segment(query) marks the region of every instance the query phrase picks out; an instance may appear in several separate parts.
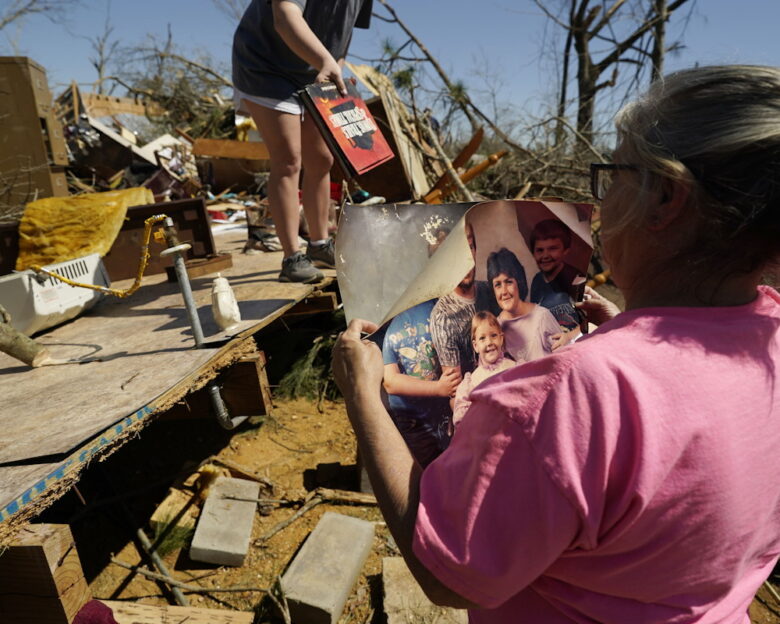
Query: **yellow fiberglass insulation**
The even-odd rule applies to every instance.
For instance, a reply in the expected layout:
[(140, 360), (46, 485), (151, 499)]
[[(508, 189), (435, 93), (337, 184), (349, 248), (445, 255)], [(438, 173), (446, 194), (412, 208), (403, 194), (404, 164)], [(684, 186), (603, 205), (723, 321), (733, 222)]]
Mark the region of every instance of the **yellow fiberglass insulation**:
[(33, 265), (43, 266), (84, 256), (93, 253), (99, 253), (102, 257), (109, 251), (122, 226), (128, 207), (154, 203), (153, 193), (147, 188), (133, 188), (123, 190), (66, 197), (56, 197), (40, 199), (27, 204), (19, 226), (19, 252), (16, 263), (16, 270), (23, 270)]

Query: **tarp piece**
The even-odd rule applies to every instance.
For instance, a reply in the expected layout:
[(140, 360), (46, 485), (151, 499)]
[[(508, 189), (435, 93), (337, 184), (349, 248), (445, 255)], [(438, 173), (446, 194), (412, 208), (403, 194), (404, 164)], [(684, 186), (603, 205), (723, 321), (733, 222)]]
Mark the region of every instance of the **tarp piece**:
[(110, 249), (123, 224), (128, 207), (154, 203), (153, 193), (147, 188), (133, 188), (123, 190), (66, 197), (54, 197), (37, 200), (27, 204), (19, 226), (19, 253), (16, 263), (16, 270), (20, 271), (37, 264), (43, 266), (74, 259), (94, 253), (104, 256)]

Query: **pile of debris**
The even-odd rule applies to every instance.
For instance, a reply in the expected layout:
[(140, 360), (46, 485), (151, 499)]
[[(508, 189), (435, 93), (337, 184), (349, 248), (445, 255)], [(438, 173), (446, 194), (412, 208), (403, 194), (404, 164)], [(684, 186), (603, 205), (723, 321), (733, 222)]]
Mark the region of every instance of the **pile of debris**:
[[(194, 125), (172, 118), (173, 114), (156, 101), (134, 97), (120, 97), (82, 91), (74, 83), (52, 102), (44, 69), (26, 57), (1, 57), (0, 76), (14, 87), (0, 94), (0, 115), (8, 120), (9, 134), (0, 145), (0, 222), (17, 220), (28, 202), (45, 197), (60, 197), (143, 186), (151, 190), (156, 202), (197, 197), (205, 198), (218, 219), (233, 221), (245, 216), (247, 208), (257, 213), (252, 223), (261, 223), (264, 218), (264, 187), (270, 167), (269, 154), (249, 119), (234, 124), (234, 139), (191, 135)], [(443, 151), (434, 120), (407, 109), (388, 77), (367, 66), (349, 66), (371, 96), (367, 103), (397, 157), (356, 179), (345, 180), (343, 173), (334, 167), (334, 202), (413, 202), (440, 203), (450, 198), (475, 200), (464, 184), (507, 154), (504, 150), (484, 159), (477, 166), (468, 168), (483, 139), (481, 128), (453, 161)], [(142, 144), (132, 127), (143, 121), (155, 122), (154, 127), (166, 127), (172, 130)], [(225, 103), (224, 108), (233, 116), (232, 109)]]

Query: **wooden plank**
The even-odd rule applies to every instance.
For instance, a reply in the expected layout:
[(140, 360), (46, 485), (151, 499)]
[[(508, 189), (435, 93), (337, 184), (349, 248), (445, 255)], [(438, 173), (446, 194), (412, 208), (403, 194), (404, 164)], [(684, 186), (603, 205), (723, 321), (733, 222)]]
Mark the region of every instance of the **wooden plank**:
[(156, 536), (171, 525), (181, 529), (194, 531), (199, 513), (199, 508), (196, 504), (197, 500), (197, 494), (190, 491), (185, 491), (172, 487), (165, 499), (157, 506), (150, 519), (149, 523)]
[[(101, 356), (102, 361), (32, 370), (0, 353), (0, 381), (6, 394), (0, 405), (0, 425), (4, 433), (0, 442), (0, 455), (19, 460), (15, 463), (0, 463), (0, 544), (24, 521), (52, 502), (74, 484), (87, 463), (136, 435), (154, 416), (166, 410), (240, 358), (255, 349), (252, 336), (317, 289), (329, 285), (335, 277), (335, 272), (326, 270), (326, 279), (318, 285), (284, 284), (276, 280), (282, 252), (248, 256), (240, 253), (247, 233), (243, 227), (217, 236), (217, 247), (233, 254), (234, 264), (224, 275), (230, 279), (244, 318), (231, 338), (218, 328), (209, 314), (211, 279), (195, 278), (191, 284), (206, 338), (220, 338), (219, 349), (192, 350), (192, 340), (178, 288), (159, 275), (145, 279), (140, 290), (127, 300), (108, 299), (87, 315), (52, 330), (39, 339), (60, 357)], [(264, 405), (270, 406), (270, 391), (261, 384)], [(130, 280), (113, 284), (120, 288), (129, 286)], [(178, 375), (171, 369), (181, 366)]]
[[(265, 356), (260, 352), (242, 358), (220, 373), (218, 382), (221, 389), (220, 393), (231, 416), (260, 416), (270, 414), (272, 409), (270, 389), (266, 369)], [(207, 389), (203, 388), (185, 397), (183, 402), (167, 412), (164, 419), (205, 419), (215, 418)]]
[[(468, 143), (458, 154), (452, 162), (453, 168), (457, 170), (465, 166), (476, 151), (481, 143), (484, 135), (484, 131), (481, 126)], [(442, 189), (447, 185), (453, 183), (448, 171), (436, 181), (428, 192), (427, 195), (436, 190)]]
[(171, 623), (202, 624), (252, 624), (255, 615), (250, 612), (227, 611), (190, 607), (168, 606), (156, 606), (117, 601), (101, 601), (112, 609), (114, 618), (119, 624), (166, 624)]
[(150, 115), (154, 115), (158, 116), (166, 114), (165, 109), (155, 102), (147, 101), (139, 99), (84, 92), (79, 93), (87, 113), (91, 116), (98, 117), (111, 116), (119, 114)]
[(325, 312), (334, 312), (338, 307), (338, 303), (336, 294), (332, 292), (317, 292), (297, 303), (285, 313), (284, 317), (310, 315)]
[(69, 624), (84, 604), (91, 599), (91, 594), (83, 573), (70, 529), (67, 525), (38, 524), (24, 527), (0, 558), (0, 613), (5, 621), (21, 624)]
[(257, 160), (270, 160), (270, 155), (266, 146), (263, 142), (253, 141), (244, 141), (213, 139), (197, 138), (193, 145), (193, 154), (196, 156), (202, 156), (222, 158)]
[[(232, 266), (232, 256), (228, 253), (209, 255), (204, 258), (195, 258), (185, 261), (185, 267), (190, 280), (212, 274), (224, 271)], [(175, 269), (172, 265), (171, 267), (166, 267), (166, 274), (169, 282), (174, 282), (177, 280)]]

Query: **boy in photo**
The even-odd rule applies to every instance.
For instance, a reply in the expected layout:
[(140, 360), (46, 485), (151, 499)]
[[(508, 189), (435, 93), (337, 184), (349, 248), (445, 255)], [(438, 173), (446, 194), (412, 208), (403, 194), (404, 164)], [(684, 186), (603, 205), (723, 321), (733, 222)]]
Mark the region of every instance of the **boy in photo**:
[(530, 292), (530, 301), (548, 308), (561, 326), (567, 330), (577, 330), (580, 320), (572, 302), (576, 297), (576, 286), (572, 286), (577, 277), (583, 277), (582, 273), (564, 261), (570, 249), (572, 237), (571, 230), (562, 222), (556, 219), (547, 219), (537, 223), (532, 230), (530, 238), (530, 247), (539, 270), (532, 280)]

